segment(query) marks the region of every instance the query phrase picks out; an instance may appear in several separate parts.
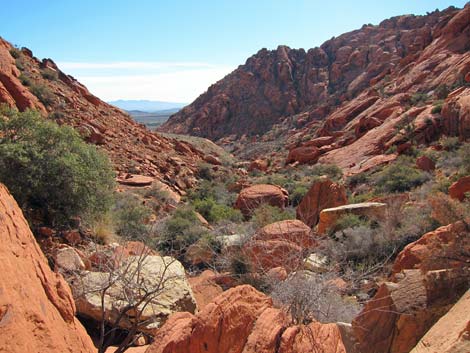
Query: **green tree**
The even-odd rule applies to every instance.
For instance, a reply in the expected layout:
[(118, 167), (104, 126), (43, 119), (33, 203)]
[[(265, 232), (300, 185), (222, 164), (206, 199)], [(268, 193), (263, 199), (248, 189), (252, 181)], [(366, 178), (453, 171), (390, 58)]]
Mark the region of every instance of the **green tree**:
[(60, 126), (44, 119), (36, 111), (28, 111), (21, 113), (15, 110), (3, 108), (0, 112), (0, 181), (6, 185), (23, 209), (27, 217), (39, 214), (44, 222), (52, 226), (66, 225), (72, 217), (80, 217), (85, 221), (91, 223), (106, 213), (111, 205), (114, 186), (114, 172), (107, 156), (94, 146), (86, 144), (71, 127)]

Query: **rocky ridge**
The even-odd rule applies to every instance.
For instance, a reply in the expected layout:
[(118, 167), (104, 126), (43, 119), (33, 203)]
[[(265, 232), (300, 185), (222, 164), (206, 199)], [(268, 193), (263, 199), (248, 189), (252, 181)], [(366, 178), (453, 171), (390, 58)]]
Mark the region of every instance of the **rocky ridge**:
[[(385, 20), (376, 26), (364, 25), (361, 29), (344, 34), (308, 51), (281, 46), (272, 51), (262, 49), (233, 72), (212, 86), (194, 102), (172, 117), (161, 127), (161, 131), (180, 133), (207, 137), (233, 147), (239, 154), (247, 154), (250, 149), (252, 159), (273, 151), (272, 146), (284, 148), (290, 151), (289, 156), (278, 162), (329, 163), (338, 165), (348, 173), (358, 173), (394, 159), (396, 154), (384, 154), (393, 147), (400, 151), (409, 147), (405, 144), (412, 139), (420, 143), (428, 143), (445, 134), (463, 139), (470, 137), (468, 125), (469, 96), (470, 62), (468, 38), (470, 30), (470, 4), (461, 10), (451, 7), (443, 11), (435, 11), (424, 16), (405, 15)], [(441, 111), (434, 110), (433, 102), (440, 99)], [(237, 146), (235, 138), (241, 138), (243, 145)], [(259, 143), (258, 149), (246, 142)], [(403, 130), (406, 125), (412, 126), (411, 131)], [(271, 158), (276, 160), (276, 153), (271, 153)], [(244, 136), (261, 135), (250, 139)], [(262, 148), (263, 142), (271, 147)]]
[(187, 142), (153, 133), (140, 124), (136, 123), (127, 113), (106, 103), (92, 94), (77, 80), (61, 71), (51, 59), (38, 60), (27, 48), (17, 49), (0, 37), (0, 103), (4, 103), (21, 111), (28, 109), (36, 109), (44, 116), (54, 120), (58, 123), (72, 126), (90, 143), (97, 145), (106, 151), (123, 180), (128, 173), (151, 177), (169, 185), (175, 190), (184, 190), (195, 185), (196, 179), (197, 164), (206, 157), (203, 152)]

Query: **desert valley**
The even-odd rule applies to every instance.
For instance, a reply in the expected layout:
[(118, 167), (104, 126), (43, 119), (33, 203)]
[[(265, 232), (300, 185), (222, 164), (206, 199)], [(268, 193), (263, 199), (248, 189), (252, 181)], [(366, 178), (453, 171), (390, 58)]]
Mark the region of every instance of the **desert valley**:
[[(274, 51), (263, 48), (180, 110), (151, 115), (150, 127), (136, 121), (124, 110), (103, 101), (51, 59), (38, 59), (31, 50), (0, 39), (0, 353), (102, 353), (109, 352), (187, 353), (470, 353), (470, 4), (421, 14), (396, 16), (335, 37), (314, 48), (303, 50), (280, 45)], [(135, 111), (136, 119), (149, 115)]]

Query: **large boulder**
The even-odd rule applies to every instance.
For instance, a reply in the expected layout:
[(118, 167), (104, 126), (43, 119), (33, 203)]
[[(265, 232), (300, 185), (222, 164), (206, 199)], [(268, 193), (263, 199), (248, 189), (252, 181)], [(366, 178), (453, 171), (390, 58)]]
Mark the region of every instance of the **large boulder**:
[[(118, 326), (124, 328), (130, 327), (135, 320), (145, 323), (139, 325), (139, 330), (146, 333), (153, 334), (156, 328), (162, 325), (170, 314), (180, 311), (196, 312), (196, 302), (189, 284), (186, 278), (185, 270), (181, 263), (173, 258), (167, 256), (130, 256), (121, 262), (119, 267), (110, 272), (82, 272), (71, 281), (78, 313), (85, 317), (100, 321), (102, 313), (101, 302), (101, 294), (105, 292), (104, 301), (105, 316), (109, 322), (115, 323), (119, 315), (125, 307), (141, 300), (143, 293), (148, 297), (130, 312), (135, 314), (124, 315)], [(107, 290), (103, 292), (105, 286), (110, 286)]]
[(441, 227), (425, 234), (418, 240), (409, 244), (400, 252), (395, 261), (392, 270), (393, 274), (397, 274), (406, 269), (419, 269), (423, 271), (452, 268), (459, 268), (470, 267), (470, 262), (469, 258), (470, 250), (470, 227), (465, 223), (460, 221), (449, 225)]
[(154, 342), (145, 353), (289, 353), (300, 352), (346, 353), (342, 340), (340, 328), (335, 324), (323, 324), (315, 322), (306, 326), (291, 326), (288, 318), (282, 310), (273, 308), (272, 300), (267, 296), (246, 285), (230, 289), (219, 296), (196, 315), (185, 313), (178, 313), (171, 316), (165, 325), (158, 330)]
[(304, 249), (292, 242), (284, 240), (253, 240), (244, 245), (243, 251), (247, 258), (251, 266), (252, 271), (264, 273), (274, 268), (282, 266), (289, 272), (295, 271), (296, 269), (300, 268), (304, 255)]
[(314, 182), (307, 193), (303, 198), (296, 210), (297, 218), (311, 227), (315, 226), (318, 222), (320, 213), (323, 209), (335, 207), (347, 204), (347, 197), (345, 188), (341, 185), (333, 182), (327, 178), (323, 178), (315, 182)]
[(410, 353), (462, 353), (470, 352), (470, 291), (467, 291), (457, 303), (426, 333)]
[(318, 224), (318, 233), (324, 234), (335, 225), (336, 222), (342, 217), (349, 214), (353, 214), (359, 216), (372, 220), (380, 221), (385, 219), (387, 211), (387, 204), (375, 202), (366, 202), (364, 203), (352, 204), (331, 208), (325, 209), (320, 212), (320, 220)]
[(321, 154), (319, 148), (312, 146), (302, 146), (290, 150), (288, 156), (286, 160), (286, 164), (297, 162), (303, 164), (309, 163), (313, 164), (317, 162)]
[(275, 185), (263, 184), (257, 184), (243, 189), (239, 194), (235, 204), (235, 208), (239, 209), (244, 216), (250, 216), (256, 208), (263, 204), (266, 204), (284, 209), (287, 205), (289, 196), (287, 190)]
[(428, 271), (425, 275), (419, 270), (406, 270), (399, 275), (395, 283), (389, 282), (384, 283), (378, 290), (376, 294), (365, 306), (361, 313), (354, 319), (352, 324), (356, 339), (359, 353), (378, 353), (387, 352), (406, 353), (410, 351), (441, 316), (445, 314), (468, 288), (470, 277), (469, 271), (461, 269)]
[(206, 270), (197, 276), (189, 278), (189, 282), (190, 284), (199, 310), (201, 310), (215, 299), (218, 295), (222, 293), (223, 291), (222, 287), (218, 285), (215, 281), (217, 274), (210, 270)]
[(96, 351), (90, 338), (81, 324), (75, 317), (75, 305), (69, 287), (60, 275), (51, 271), (47, 261), (36, 242), (22, 213), (15, 201), (4, 186), (0, 183), (0, 241), (2, 245), (0, 249), (0, 271), (1, 275), (0, 288), (0, 351), (11, 353), (41, 353), (45, 352), (56, 353), (91, 353)]
[(308, 249), (315, 246), (316, 242), (309, 226), (299, 220), (283, 220), (267, 225), (258, 231), (259, 232), (255, 235), (255, 239), (260, 240), (282, 240), (291, 242), (298, 246), (302, 247), (304, 249)]
[(470, 192), (470, 176), (466, 176), (461, 178), (457, 181), (452, 184), (449, 188), (449, 194), (451, 198), (457, 199), (462, 202), (465, 198), (465, 194), (469, 192)]

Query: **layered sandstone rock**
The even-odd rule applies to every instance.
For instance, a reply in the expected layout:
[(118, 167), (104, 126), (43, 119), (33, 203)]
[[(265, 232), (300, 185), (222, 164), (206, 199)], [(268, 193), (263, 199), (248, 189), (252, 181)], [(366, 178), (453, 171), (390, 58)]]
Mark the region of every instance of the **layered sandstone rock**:
[(170, 257), (145, 255), (141, 256), (128, 256), (112, 273), (118, 280), (109, 281), (109, 273), (88, 271), (81, 273), (79, 277), (71, 280), (78, 313), (85, 317), (100, 321), (102, 313), (101, 306), (101, 297), (104, 288), (110, 287), (105, 291), (104, 304), (105, 316), (110, 322), (115, 322), (123, 308), (135, 302), (139, 302), (143, 294), (148, 295), (149, 299), (145, 299), (134, 312), (139, 312), (139, 316), (127, 315), (119, 322), (119, 327), (126, 328), (132, 325), (133, 320), (138, 320), (145, 323), (140, 326), (138, 330), (151, 334), (164, 322), (170, 314), (180, 311), (194, 312), (196, 308), (196, 302), (186, 277), (185, 270), (180, 262)]
[(294, 326), (290, 327), (288, 319), (284, 313), (278, 309), (273, 309), (271, 299), (248, 285), (233, 288), (222, 294), (195, 316), (187, 313), (180, 313), (172, 315), (164, 326), (160, 328), (155, 337), (155, 343), (150, 346), (146, 353), (285, 353), (320, 351), (326, 353), (346, 353), (345, 348), (343, 344), (339, 327), (334, 324), (321, 324), (315, 322), (306, 326)]
[(470, 318), (468, 314), (470, 313), (470, 291), (467, 291), (457, 303), (428, 331), (418, 343), (411, 353), (465, 353), (470, 351)]
[(328, 179), (323, 178), (318, 181), (314, 182), (307, 193), (303, 198), (296, 210), (297, 218), (311, 227), (315, 226), (318, 222), (320, 213), (323, 209), (335, 207), (343, 205), (347, 203), (347, 197), (345, 188), (341, 185), (333, 182)]
[(304, 222), (297, 220), (284, 220), (267, 225), (258, 231), (254, 238), (258, 240), (283, 240), (291, 242), (305, 249), (312, 248), (316, 243), (310, 228)]
[(336, 222), (342, 217), (346, 215), (351, 214), (367, 218), (367, 219), (379, 221), (385, 219), (387, 210), (387, 204), (375, 202), (365, 202), (367, 203), (350, 204), (343, 206), (325, 209), (320, 212), (320, 219), (318, 225), (318, 233), (324, 234), (335, 225)]
[(190, 285), (199, 310), (201, 310), (215, 299), (219, 295), (224, 291), (215, 281), (217, 274), (210, 270), (206, 270), (197, 276), (189, 278), (189, 283)]
[(397, 274), (403, 270), (408, 269), (418, 269), (425, 271), (441, 269), (470, 267), (470, 261), (468, 257), (470, 253), (470, 229), (468, 225), (461, 221), (441, 227), (424, 235), (416, 241), (407, 245), (400, 253), (395, 260), (392, 270), (393, 274)]
[(239, 209), (246, 216), (250, 216), (256, 208), (263, 204), (266, 204), (284, 209), (287, 205), (289, 196), (287, 190), (275, 185), (263, 184), (257, 184), (241, 190), (235, 203), (235, 208)]
[(45, 352), (58, 353), (93, 353), (95, 349), (85, 330), (75, 317), (75, 305), (69, 287), (60, 275), (51, 271), (46, 259), (37, 244), (21, 211), (15, 201), (4, 186), (0, 183), (0, 236), (2, 245), (0, 249), (0, 271), (1, 275), (0, 288), (0, 351), (11, 353), (22, 352), (41, 353)]
[(376, 353), (387, 352), (406, 353), (410, 351), (441, 316), (445, 314), (468, 288), (470, 277), (468, 270), (457, 269), (455, 270), (441, 270), (431, 271), (424, 274), (419, 270), (405, 270), (398, 278), (396, 283), (387, 282), (380, 287), (375, 295), (365, 306), (361, 313), (354, 319), (352, 324), (358, 346), (358, 350), (362, 353)]

